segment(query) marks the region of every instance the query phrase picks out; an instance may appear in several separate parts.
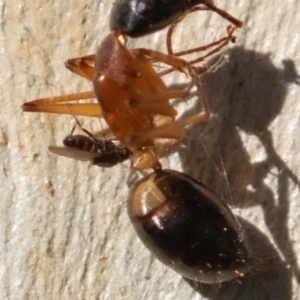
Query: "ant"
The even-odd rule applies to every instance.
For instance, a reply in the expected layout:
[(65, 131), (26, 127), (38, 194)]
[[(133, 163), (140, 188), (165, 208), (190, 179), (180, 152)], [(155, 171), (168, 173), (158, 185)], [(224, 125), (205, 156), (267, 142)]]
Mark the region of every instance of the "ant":
[[(208, 120), (210, 115), (206, 99), (202, 97), (203, 113), (181, 120), (175, 120), (177, 112), (168, 102), (175, 98), (186, 98), (194, 85), (200, 93), (199, 74), (206, 72), (207, 67), (194, 67), (195, 63), (203, 61), (204, 56), (191, 63), (181, 58), (179, 54), (171, 55), (148, 49), (127, 49), (127, 33), (117, 28), (104, 39), (96, 54), (68, 60), (65, 65), (71, 71), (93, 82), (94, 91), (40, 99), (25, 103), (22, 107), (24, 111), (51, 112), (98, 117), (103, 117), (121, 145), (117, 145), (111, 140), (96, 139), (88, 130), (83, 131), (89, 136), (70, 134), (64, 141), (66, 148), (50, 146), (50, 150), (58, 154), (81, 160), (88, 160), (97, 165), (107, 167), (112, 166), (127, 159), (133, 154), (131, 165), (134, 170), (154, 169), (154, 172), (137, 181), (130, 191), (128, 199), (128, 213), (138, 235), (148, 249), (161, 261), (185, 277), (205, 283), (215, 283), (242, 277), (251, 269), (251, 258), (246, 237), (241, 227), (226, 204), (204, 185), (185, 174), (170, 170), (163, 170), (153, 149), (156, 147), (172, 145), (184, 136), (184, 128), (189, 125)], [(186, 88), (177, 90), (168, 90), (158, 73), (153, 68), (153, 61), (158, 61), (169, 65), (172, 71), (176, 70), (190, 76), (191, 81)], [(191, 12), (191, 7), (202, 2), (211, 10), (212, 4), (210, 0), (189, 4), (180, 15), (173, 11), (171, 15), (174, 21), (164, 21), (164, 27), (173, 22), (173, 29), (185, 14)], [(209, 54), (219, 51), (232, 40), (236, 27), (229, 27), (227, 37), (209, 45), (214, 48)], [(99, 103), (68, 103), (82, 99), (88, 99), (96, 96)], [(119, 1), (115, 3), (114, 9), (118, 8)]]

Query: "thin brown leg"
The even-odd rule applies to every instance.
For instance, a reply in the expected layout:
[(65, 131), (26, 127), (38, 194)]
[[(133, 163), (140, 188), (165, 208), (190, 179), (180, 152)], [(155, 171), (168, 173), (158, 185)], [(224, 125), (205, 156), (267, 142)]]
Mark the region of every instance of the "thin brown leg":
[(96, 141), (96, 139), (92, 133), (86, 129), (82, 127), (81, 123), (80, 122), (74, 113), (73, 116), (75, 120), (75, 122), (76, 122), (71, 131), (70, 135), (73, 135), (74, 131), (75, 131), (76, 127), (77, 126), (92, 139), (95, 141)]
[(172, 38), (174, 31), (175, 27), (186, 17), (186, 15), (195, 11), (204, 10), (208, 10), (208, 8), (200, 6), (198, 6), (190, 10), (184, 15), (179, 19), (177, 20), (172, 24), (170, 26), (167, 33), (166, 43), (167, 47), (168, 54), (173, 55), (174, 53), (172, 43)]
[[(226, 46), (231, 42), (235, 40), (233, 35), (237, 27), (229, 26), (227, 30), (228, 35), (226, 37), (222, 38), (219, 40), (201, 47), (191, 49), (175, 53), (173, 55), (177, 57), (197, 52), (209, 50), (210, 48), (214, 48), (213, 49), (203, 56), (193, 60), (186, 62), (191, 66), (203, 61), (207, 58), (216, 53), (219, 52)], [(170, 73), (174, 71), (174, 68), (170, 68), (166, 70), (158, 73), (161, 76), (163, 76)]]
[[(222, 17), (230, 22), (237, 27), (240, 28), (243, 26), (243, 22), (242, 22), (230, 14), (225, 11), (218, 8), (213, 4), (213, 1), (207, 0), (203, 0), (203, 4), (209, 9), (212, 11), (216, 12), (218, 14)], [(197, 7), (193, 8), (196, 9), (196, 8)]]
[(202, 57), (196, 59), (189, 62), (192, 65), (203, 61), (208, 57), (220, 51), (231, 42), (234, 42), (234, 39), (233, 34), (236, 28), (236, 27), (229, 26), (227, 32), (228, 30), (228, 36), (225, 38), (220, 39), (220, 40), (214, 43), (219, 46), (212, 50)]
[[(168, 54), (173, 55), (174, 53), (172, 45), (172, 38), (174, 31), (175, 27), (186, 17), (186, 15), (194, 12), (201, 11), (210, 10), (215, 12), (225, 19), (227, 20), (237, 27), (240, 28), (243, 26), (243, 22), (242, 22), (236, 18), (225, 11), (218, 8), (214, 5), (214, 1), (212, 0), (202, 0), (204, 6), (199, 5), (192, 8), (184, 15), (179, 19), (174, 22), (169, 28), (167, 34), (166, 42)], [(197, 47), (199, 48), (191, 49), (189, 53), (191, 53), (199, 51), (204, 51), (202, 50), (198, 50), (196, 49), (201, 49), (201, 47)]]

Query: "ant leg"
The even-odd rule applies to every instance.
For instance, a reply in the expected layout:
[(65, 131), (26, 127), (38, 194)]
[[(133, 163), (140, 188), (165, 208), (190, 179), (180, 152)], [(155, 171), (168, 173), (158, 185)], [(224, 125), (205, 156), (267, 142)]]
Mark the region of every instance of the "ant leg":
[(167, 33), (166, 43), (167, 47), (168, 54), (173, 55), (174, 53), (172, 43), (172, 38), (174, 31), (175, 27), (185, 18), (187, 14), (191, 13), (197, 10), (197, 11), (202, 10), (208, 10), (208, 8), (199, 6), (190, 10), (179, 19), (177, 20), (172, 24), (170, 26)]
[[(130, 136), (130, 139), (147, 140), (153, 139), (155, 144), (161, 146), (164, 144), (168, 145), (173, 144), (175, 140), (182, 138), (185, 134), (184, 129), (187, 126), (205, 121), (209, 119), (211, 115), (208, 104), (205, 97), (202, 93), (201, 85), (198, 76), (199, 74), (198, 69), (188, 66), (189, 73), (192, 78), (192, 81), (186, 89), (182, 90), (172, 90), (164, 93), (153, 95), (147, 95), (141, 96), (137, 99), (135, 99), (137, 107), (148, 110), (146, 111), (162, 115), (155, 123), (157, 127), (141, 134), (134, 134)], [(188, 96), (193, 85), (196, 85), (199, 93), (199, 98), (202, 100), (203, 112), (195, 116), (174, 122), (167, 118), (175, 116), (167, 114), (163, 111), (164, 107), (163, 102), (160, 106), (160, 101), (169, 100), (172, 98), (183, 98)], [(162, 143), (161, 139), (168, 139)], [(199, 72), (204, 72), (201, 68)], [(158, 110), (162, 107), (161, 111)]]
[(169, 100), (181, 98), (182, 99), (186, 98), (190, 93), (191, 88), (196, 84), (194, 78), (189, 85), (185, 89), (177, 90), (171, 90), (159, 93), (136, 96), (128, 101), (128, 106), (133, 108), (147, 111), (147, 113), (157, 114), (167, 118), (167, 120), (160, 120), (160, 122), (168, 121), (171, 116), (172, 120), (177, 114), (177, 111), (173, 107), (169, 105)]
[[(210, 48), (214, 48), (213, 49), (203, 56), (188, 62), (189, 65), (193, 65), (195, 64), (203, 61), (210, 56), (218, 52), (219, 52), (231, 42), (234, 42), (234, 38), (233, 33), (235, 32), (236, 28), (237, 27), (229, 26), (227, 29), (227, 36), (219, 40), (206, 45), (200, 47), (187, 50), (175, 53), (174, 54), (175, 57), (181, 56), (192, 53), (197, 52), (209, 50)], [(170, 73), (174, 71), (174, 68), (170, 68), (166, 70), (158, 73), (160, 77)], [(206, 71), (208, 70), (207, 68)]]
[(162, 146), (161, 139), (169, 139), (162, 142), (168, 145), (171, 143), (167, 140), (181, 139), (185, 134), (184, 127), (209, 120), (211, 115), (208, 104), (205, 97), (202, 93), (202, 88), (201, 90), (200, 82), (198, 78), (193, 77), (193, 81), (197, 87), (199, 94), (201, 101), (202, 99), (203, 112), (197, 115), (168, 124), (165, 126), (158, 127), (154, 129), (147, 132), (141, 139), (155, 139), (158, 141), (154, 143)]
[(155, 50), (143, 48), (139, 48), (137, 49), (133, 49), (130, 51), (133, 56), (140, 60), (144, 60), (148, 57), (156, 61), (164, 63), (173, 67), (172, 71), (173, 70), (175, 69), (186, 74), (187, 76), (188, 72), (188, 62), (185, 60), (173, 55), (169, 55)]
[[(137, 57), (141, 55), (141, 58), (147, 56), (157, 61), (165, 63), (182, 72), (187, 73), (191, 76), (192, 80), (190, 84), (186, 89), (180, 90), (172, 90), (163, 92), (156, 94), (150, 94), (138, 96), (135, 97), (128, 102), (128, 105), (137, 108), (147, 110), (147, 112), (157, 114), (168, 117), (175, 117), (177, 113), (175, 109), (169, 105), (165, 105), (165, 101), (169, 101), (171, 99), (180, 98), (184, 98), (188, 96), (192, 87), (196, 84), (198, 91), (201, 91), (200, 82), (199, 84), (198, 78), (199, 74), (205, 72), (207, 68), (193, 68), (189, 63), (182, 59), (174, 56), (165, 54), (160, 52), (148, 49), (137, 49), (133, 51)], [(203, 106), (205, 111), (209, 116), (209, 109), (204, 97), (200, 97), (203, 99)]]
[(181, 120), (175, 122), (168, 125), (156, 128), (148, 131), (142, 135), (137, 134), (131, 136), (131, 139), (146, 140), (153, 139), (155, 144), (157, 139), (158, 141), (157, 146), (163, 146), (161, 139), (168, 139), (163, 142), (167, 145), (174, 144), (174, 142), (170, 142), (170, 140), (178, 140), (185, 136), (184, 128), (190, 125), (206, 121), (210, 119), (210, 113), (205, 111), (201, 113), (201, 114)]
[[(219, 52), (231, 42), (235, 43), (235, 37), (233, 36), (234, 30), (235, 32), (236, 27), (229, 26), (227, 29), (227, 33), (228, 33), (227, 37), (225, 37), (217, 41), (206, 46), (206, 47), (209, 46), (208, 48), (210, 48), (210, 46), (218, 46), (212, 50), (205, 55), (189, 62), (192, 65), (201, 62), (208, 57), (218, 52)], [(183, 54), (179, 53), (180, 55), (184, 55), (185, 53)], [(194, 49), (197, 51), (197, 48)], [(201, 48), (200, 46), (198, 49)]]
[[(237, 27), (240, 28), (243, 26), (243, 22), (242, 22), (224, 10), (217, 8), (213, 3), (213, 1), (209, 0), (202, 0), (202, 3), (210, 10), (215, 12), (225, 19), (227, 20)], [(197, 9), (197, 7), (194, 7), (192, 10), (196, 11)]]
[[(172, 46), (172, 36), (175, 28), (186, 16), (188, 14), (198, 11), (210, 10), (215, 12), (225, 19), (227, 20), (237, 27), (240, 28), (243, 26), (243, 22), (242, 22), (225, 11), (218, 8), (214, 5), (214, 1), (212, 0), (202, 0), (202, 4), (206, 6), (197, 6), (193, 7), (184, 15), (179, 19), (174, 22), (169, 28), (167, 33), (167, 37), (166, 41), (168, 54), (173, 55), (174, 53)], [(196, 50), (197, 48), (195, 50), (191, 49), (189, 53), (197, 52), (198, 51), (203, 51), (201, 50)]]
[[(174, 53), (173, 55), (178, 57), (181, 56), (186, 55), (197, 52), (206, 51), (215, 46), (217, 46), (217, 52), (221, 50), (224, 47), (230, 43), (228, 42), (235, 42), (233, 34), (235, 32), (236, 28), (236, 27), (230, 25), (230, 26), (227, 27), (227, 36), (220, 39), (216, 41), (206, 45), (195, 48), (182, 51)], [(202, 60), (207, 57), (215, 53), (215, 52), (209, 52), (209, 53), (202, 57), (201, 58)], [(211, 50), (214, 51), (215, 51), (215, 49)]]
[[(180, 139), (185, 136), (185, 133), (184, 128), (187, 126), (198, 123), (206, 121), (210, 119), (210, 113), (206, 111), (204, 111), (198, 115), (187, 118), (182, 120), (176, 121), (175, 122), (165, 126), (160, 127), (150, 130), (146, 133), (143, 134), (143, 136), (139, 135), (133, 137), (143, 140), (154, 139), (158, 139), (159, 146), (162, 146), (161, 139), (175, 140)], [(165, 142), (168, 146), (170, 143), (169, 141), (165, 141)]]
[(70, 114), (102, 118), (102, 111), (98, 103), (69, 103), (69, 102), (86, 99), (94, 98), (95, 96), (94, 92), (90, 91), (88, 92), (80, 92), (72, 94), (64, 95), (53, 97), (43, 98), (24, 103), (21, 107), (23, 111), (30, 112), (45, 112), (49, 113)]
[(94, 73), (94, 69), (95, 55), (90, 55), (86, 56), (75, 58), (70, 59), (65, 62), (65, 67), (68, 69), (72, 72), (87, 79), (91, 81), (93, 77)]
[[(202, 100), (203, 108), (203, 112), (198, 115), (194, 116), (178, 121), (172, 122), (172, 120), (168, 119), (170, 115), (167, 114), (163, 111), (164, 106), (162, 105), (162, 110), (159, 112), (159, 102), (153, 103), (155, 97), (151, 98), (147, 95), (143, 97), (148, 103), (143, 103), (142, 95), (139, 99), (138, 106), (151, 112), (162, 115), (156, 124), (157, 128), (148, 131), (143, 133), (142, 135), (138, 134), (132, 134), (129, 139), (143, 140), (158, 139), (167, 139), (172, 140), (181, 138), (185, 135), (184, 128), (189, 125), (205, 121), (209, 119), (211, 114), (210, 113), (207, 101), (203, 95), (200, 95)], [(200, 82), (195, 78), (196, 74), (192, 74), (193, 78), (192, 82), (187, 89), (179, 91), (176, 90), (167, 92), (160, 95), (156, 94), (158, 95), (160, 101), (165, 100), (170, 100), (170, 98), (186, 97), (189, 93), (192, 86), (196, 85), (199, 92), (201, 92)], [(170, 141), (165, 141), (165, 143), (169, 145)], [(161, 141), (158, 141), (158, 144), (162, 146)], [(174, 142), (171, 141), (172, 145)]]
[(75, 120), (75, 124), (72, 129), (70, 135), (74, 135), (73, 134), (75, 130), (76, 126), (78, 126), (81, 130), (82, 131), (86, 134), (92, 139), (95, 141), (96, 141), (96, 139), (92, 133), (86, 129), (82, 127), (81, 123), (80, 122), (74, 113), (73, 116)]

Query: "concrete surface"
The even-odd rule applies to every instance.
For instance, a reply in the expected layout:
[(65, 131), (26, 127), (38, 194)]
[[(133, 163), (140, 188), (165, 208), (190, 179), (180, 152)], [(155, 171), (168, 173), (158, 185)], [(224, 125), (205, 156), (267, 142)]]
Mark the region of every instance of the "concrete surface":
[[(130, 172), (127, 163), (105, 170), (51, 154), (47, 151), (48, 145), (60, 144), (63, 137), (69, 133), (74, 123), (73, 117), (23, 113), (20, 108), (23, 102), (42, 97), (91, 89), (89, 83), (65, 69), (63, 63), (68, 58), (94, 53), (99, 43), (108, 32), (108, 16), (112, 4), (110, 0), (96, 1), (71, 1), (12, 0), (1, 2), (0, 61), (1, 71), (0, 82), (1, 108), (0, 129), (1, 184), (0, 235), (0, 299), (259, 299), (299, 299), (300, 207), (299, 199), (300, 153), (299, 117), (300, 113), (299, 89), (300, 57), (299, 51), (300, 5), (298, 0), (246, 1), (214, 1), (218, 6), (229, 11), (246, 23), (239, 32), (236, 45), (230, 48), (228, 62), (203, 78), (204, 90), (214, 116), (211, 121), (188, 129), (187, 137), (165, 154), (163, 161), (165, 167), (181, 170), (208, 184), (232, 206), (247, 230), (256, 261), (254, 271), (241, 281), (211, 287), (188, 282), (153, 258), (136, 237), (126, 213), (126, 197), (129, 186), (142, 174)], [(213, 41), (224, 35), (227, 23), (215, 14), (202, 12), (189, 17), (178, 29), (175, 38), (178, 50)], [(130, 42), (132, 47), (146, 47), (164, 50), (165, 30), (157, 34)], [(191, 102), (178, 106), (185, 115), (199, 110), (198, 102)], [(100, 128), (98, 120), (82, 119), (84, 126), (94, 131)]]

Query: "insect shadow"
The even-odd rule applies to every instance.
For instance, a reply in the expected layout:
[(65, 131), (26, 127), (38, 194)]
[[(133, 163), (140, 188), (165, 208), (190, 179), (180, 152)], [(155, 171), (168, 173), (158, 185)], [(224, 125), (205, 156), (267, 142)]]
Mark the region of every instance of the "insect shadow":
[[(269, 292), (283, 299), (291, 299), (292, 277), (300, 284), (300, 271), (297, 265), (296, 253), (293, 247), (293, 242), (289, 236), (288, 221), (290, 208), (289, 203), (289, 188), (292, 184), (300, 189), (300, 181), (275, 150), (272, 133), (268, 127), (275, 118), (279, 115), (284, 104), (289, 84), (299, 84), (299, 76), (296, 72), (294, 62), (287, 59), (282, 62), (282, 68), (276, 68), (271, 61), (270, 55), (259, 53), (236, 46), (230, 53), (230, 61), (215, 72), (207, 73), (204, 78), (205, 90), (211, 110), (215, 117), (209, 122), (188, 129), (187, 138), (182, 141), (183, 149), (179, 150), (183, 171), (209, 186), (213, 187), (216, 192), (227, 200), (229, 205), (240, 208), (249, 208), (260, 205), (264, 215), (264, 221), (276, 246), (283, 256), (285, 263), (280, 260), (276, 254), (275, 264), (271, 265), (268, 275), (264, 277), (265, 282), (254, 280), (246, 281), (251, 288), (251, 295), (258, 295), (256, 299), (267, 299)], [(240, 131), (253, 136), (260, 142), (265, 155), (263, 159), (257, 162), (252, 162), (241, 138)], [(252, 225), (250, 231), (258, 233), (254, 241), (254, 245), (264, 245), (261, 250), (266, 247), (270, 249), (268, 257), (273, 256), (275, 250), (269, 241), (261, 242), (262, 233)], [(265, 183), (267, 175), (277, 182), (278, 189), (274, 191)], [(279, 281), (284, 283), (285, 288), (275, 280), (271, 280), (272, 275), (281, 277)], [(211, 295), (211, 299), (223, 299), (219, 292)], [(274, 275), (277, 267), (283, 270)], [(224, 169), (227, 176), (221, 176)], [(237, 294), (231, 298), (226, 299), (236, 299)], [(243, 282), (243, 288), (248, 289)], [(269, 291), (261, 287), (268, 287)]]

